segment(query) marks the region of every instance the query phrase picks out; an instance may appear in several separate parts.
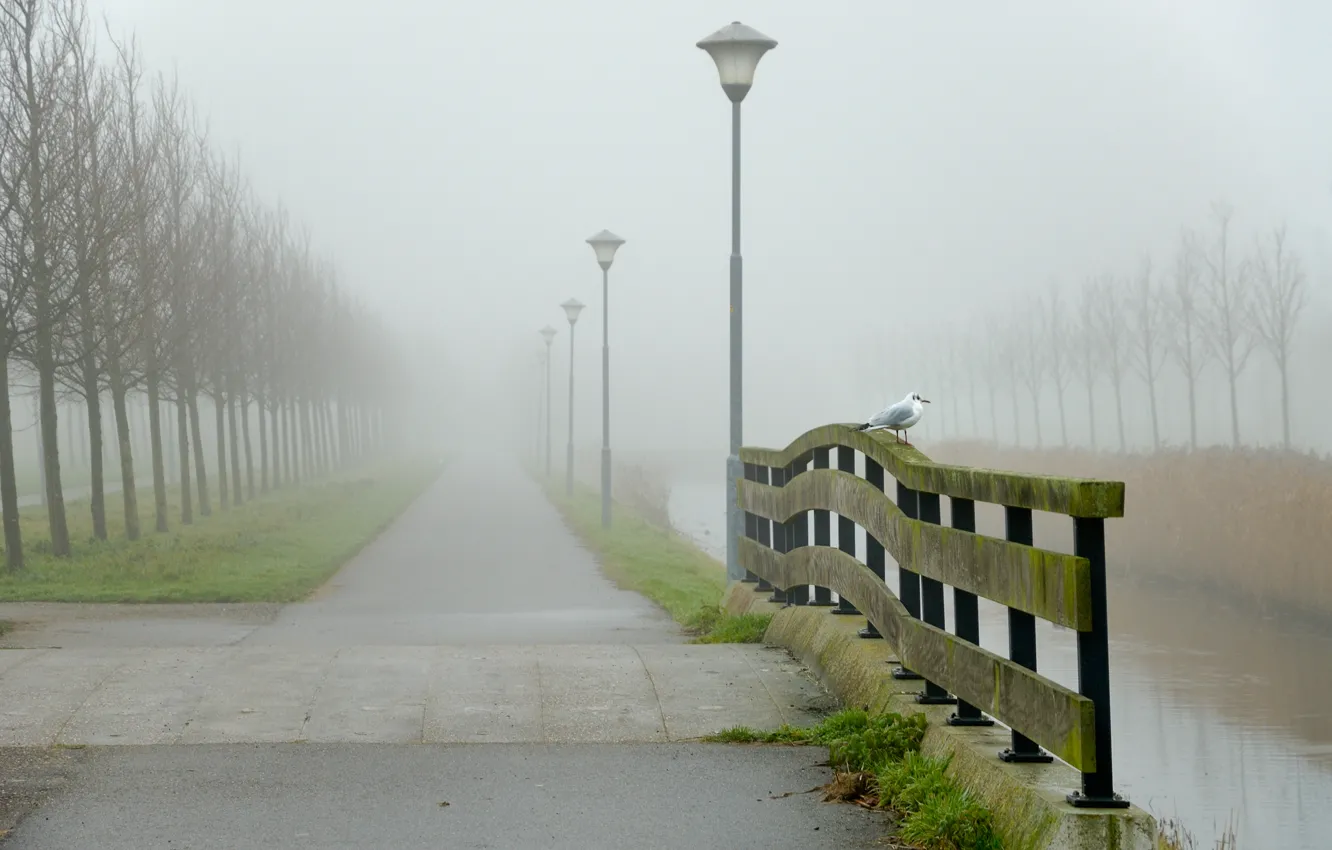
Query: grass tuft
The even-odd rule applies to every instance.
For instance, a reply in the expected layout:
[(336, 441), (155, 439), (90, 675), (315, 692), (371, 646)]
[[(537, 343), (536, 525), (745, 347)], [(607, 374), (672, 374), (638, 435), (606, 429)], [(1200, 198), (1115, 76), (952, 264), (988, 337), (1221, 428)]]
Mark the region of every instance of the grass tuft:
[(955, 785), (947, 775), (948, 761), (921, 756), (920, 749), (928, 722), (922, 712), (907, 717), (897, 713), (871, 715), (862, 710), (847, 708), (808, 728), (784, 726), (766, 733), (739, 725), (702, 739), (710, 742), (799, 744), (828, 746), (834, 780), (823, 788), (826, 802), (848, 802), (893, 810), (900, 818), (898, 838), (922, 850), (1001, 850), (1002, 845), (990, 813), (969, 793)]

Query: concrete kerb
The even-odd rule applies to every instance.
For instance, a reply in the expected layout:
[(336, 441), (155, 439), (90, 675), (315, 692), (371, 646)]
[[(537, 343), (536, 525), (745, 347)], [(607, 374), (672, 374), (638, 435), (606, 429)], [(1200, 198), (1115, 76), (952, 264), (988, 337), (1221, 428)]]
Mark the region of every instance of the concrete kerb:
[(1065, 794), (1079, 787), (1079, 773), (1059, 761), (1048, 765), (1017, 765), (1001, 762), (995, 755), (1010, 744), (1010, 733), (1003, 726), (958, 728), (945, 723), (955, 706), (921, 706), (914, 699), (922, 684), (892, 679), (889, 670), (899, 661), (885, 641), (859, 639), (857, 631), (863, 624), (862, 618), (829, 616), (827, 609), (801, 606), (784, 607), (767, 601), (768, 592), (757, 593), (752, 586), (736, 582), (729, 586), (722, 605), (730, 614), (773, 613), (764, 642), (785, 647), (804, 663), (844, 704), (873, 712), (925, 713), (930, 723), (922, 747), (925, 754), (951, 758), (949, 774), (993, 812), (1007, 848), (1014, 850), (1156, 850), (1157, 825), (1151, 815), (1135, 806), (1122, 810), (1077, 809), (1066, 803)]

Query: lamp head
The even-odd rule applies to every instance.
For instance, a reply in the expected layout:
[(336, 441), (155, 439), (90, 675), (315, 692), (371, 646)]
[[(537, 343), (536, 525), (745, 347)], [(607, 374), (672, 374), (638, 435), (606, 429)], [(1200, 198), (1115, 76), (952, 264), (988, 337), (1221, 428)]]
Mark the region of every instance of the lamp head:
[(716, 64), (723, 89), (732, 102), (740, 103), (751, 88), (758, 63), (765, 53), (777, 46), (777, 42), (756, 30), (737, 21), (721, 29), (698, 42), (696, 46), (708, 52)]
[(607, 230), (603, 230), (584, 241), (593, 247), (598, 263), (603, 270), (608, 270), (613, 261), (616, 251), (626, 241)]

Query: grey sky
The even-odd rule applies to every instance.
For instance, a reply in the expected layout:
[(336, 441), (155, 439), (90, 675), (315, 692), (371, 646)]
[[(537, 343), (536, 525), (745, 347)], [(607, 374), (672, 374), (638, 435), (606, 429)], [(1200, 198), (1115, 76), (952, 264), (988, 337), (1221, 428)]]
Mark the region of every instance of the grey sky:
[[(1053, 278), (1073, 282), (1103, 270), (1130, 271), (1142, 251), (1168, 249), (1182, 223), (1203, 223), (1209, 200), (1223, 197), (1235, 206), (1242, 238), (1285, 217), (1309, 260), (1324, 256), (1321, 222), (1332, 212), (1326, 62), (1316, 52), (1332, 15), (1315, 3), (1203, 0), (925, 4), (860, 0), (813, 5), (789, 0), (672, 3), (392, 0), (90, 0), (116, 32), (135, 30), (150, 69), (178, 68), (182, 84), (209, 119), (219, 144), (240, 146), (248, 173), (264, 196), (282, 198), (340, 264), (347, 283), (411, 330), (444, 337), (455, 358), (474, 364), (503, 362), (518, 344), (536, 350), (540, 325), (556, 325), (560, 400), (568, 332), (557, 303), (573, 295), (590, 305), (579, 328), (579, 430), (591, 439), (599, 422), (600, 276), (584, 239), (604, 226), (628, 239), (612, 271), (611, 323), (617, 444), (725, 445), (729, 130), (726, 101), (697, 39), (736, 18), (777, 39), (744, 106), (747, 439), (783, 443), (794, 426), (866, 415), (913, 388), (892, 380), (868, 397), (853, 362), (875, 322), (927, 326), (987, 297)], [(783, 413), (778, 391), (805, 395), (800, 411)], [(493, 369), (466, 370), (483, 389), (494, 384)]]

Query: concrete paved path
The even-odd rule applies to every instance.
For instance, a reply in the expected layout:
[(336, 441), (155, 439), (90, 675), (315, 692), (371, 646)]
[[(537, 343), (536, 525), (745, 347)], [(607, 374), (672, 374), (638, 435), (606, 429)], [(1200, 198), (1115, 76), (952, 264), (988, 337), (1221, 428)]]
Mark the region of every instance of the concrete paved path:
[[(0, 746), (12, 753), (69, 753), (68, 787), (17, 831), (5, 847), (493, 847), (713, 847), (731, 829), (725, 846), (805, 847), (858, 845), (845, 829), (869, 829), (863, 816), (782, 797), (785, 814), (752, 843), (742, 810), (768, 793), (801, 792), (827, 779), (821, 751), (676, 744), (738, 724), (760, 727), (809, 723), (832, 703), (820, 686), (782, 650), (751, 645), (691, 646), (668, 616), (645, 599), (613, 587), (521, 468), (459, 459), (399, 520), (310, 600), (296, 605), (128, 606), (0, 605), (0, 617), (21, 623), (0, 648)], [(0, 830), (7, 790), (49, 774), (49, 759), (13, 758), (17, 776), (0, 767)], [(456, 804), (440, 812), (437, 795)]]

